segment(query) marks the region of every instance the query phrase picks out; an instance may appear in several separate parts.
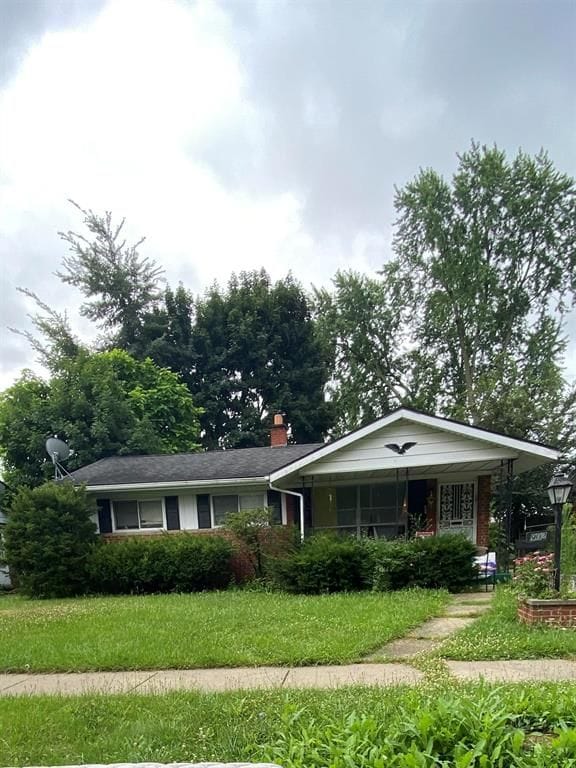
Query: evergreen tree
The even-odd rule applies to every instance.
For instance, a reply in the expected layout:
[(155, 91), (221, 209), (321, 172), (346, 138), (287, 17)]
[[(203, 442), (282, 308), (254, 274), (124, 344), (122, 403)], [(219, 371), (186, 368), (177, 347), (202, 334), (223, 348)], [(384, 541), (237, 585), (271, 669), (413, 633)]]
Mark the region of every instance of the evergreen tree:
[(224, 447), (239, 447), (268, 444), (268, 426), (273, 412), (284, 412), (292, 428), (292, 439), (298, 443), (322, 440), (331, 423), (331, 410), (324, 398), (324, 387), (327, 376), (327, 358), (325, 349), (318, 339), (308, 300), (299, 284), (290, 276), (273, 284), (265, 271), (233, 275), (225, 291), (214, 285), (196, 305), (196, 317), (193, 329), (193, 342), (195, 365), (192, 387), (197, 402), (204, 410), (202, 421), (204, 445), (209, 448)]

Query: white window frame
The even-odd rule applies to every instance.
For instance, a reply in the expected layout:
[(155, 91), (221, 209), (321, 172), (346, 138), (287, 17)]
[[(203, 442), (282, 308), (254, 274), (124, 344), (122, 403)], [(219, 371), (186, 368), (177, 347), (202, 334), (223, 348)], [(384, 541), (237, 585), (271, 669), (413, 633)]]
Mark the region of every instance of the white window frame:
[[(153, 531), (166, 530), (166, 518), (165, 501), (164, 497), (156, 497), (152, 498), (137, 498), (115, 499), (111, 499), (112, 513), (112, 524), (113, 532), (121, 534), (127, 534)], [(116, 521), (116, 503), (125, 501), (131, 502), (135, 501), (137, 504), (139, 528), (117, 528)], [(140, 524), (140, 508), (139, 506), (141, 502), (160, 502), (162, 514), (162, 525), (157, 527), (150, 527), (142, 528)]]
[(438, 480), (437, 487), (436, 520), (436, 531), (437, 535), (444, 535), (455, 534), (461, 532), (456, 526), (452, 529), (441, 529), (441, 492), (442, 486), (451, 485), (449, 486), (460, 485), (473, 485), (473, 509), (472, 532), (471, 542), (476, 544), (477, 538), (478, 516), (478, 488), (477, 479), (469, 480), (459, 480), (443, 481)]
[(210, 494), (210, 502), (211, 524), (211, 528), (219, 528), (224, 526), (221, 524), (215, 524), (214, 503), (214, 497), (232, 496), (236, 496), (237, 500), (237, 511), (240, 511), (240, 496), (255, 496), (259, 494), (261, 495), (262, 503), (259, 508), (267, 508), (268, 506), (267, 491), (255, 491), (250, 493), (245, 491), (246, 492), (234, 493), (220, 493)]

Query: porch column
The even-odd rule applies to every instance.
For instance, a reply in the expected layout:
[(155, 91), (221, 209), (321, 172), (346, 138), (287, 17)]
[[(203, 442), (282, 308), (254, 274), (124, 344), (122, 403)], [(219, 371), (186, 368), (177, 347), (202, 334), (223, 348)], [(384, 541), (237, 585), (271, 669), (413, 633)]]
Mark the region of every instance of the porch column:
[(488, 546), (489, 527), (490, 519), (491, 483), (491, 475), (478, 476), (477, 520), (477, 529), (476, 542), (478, 546)]
[(427, 479), (426, 504), (426, 531), (432, 531), (437, 535), (437, 491), (438, 483), (436, 479)]

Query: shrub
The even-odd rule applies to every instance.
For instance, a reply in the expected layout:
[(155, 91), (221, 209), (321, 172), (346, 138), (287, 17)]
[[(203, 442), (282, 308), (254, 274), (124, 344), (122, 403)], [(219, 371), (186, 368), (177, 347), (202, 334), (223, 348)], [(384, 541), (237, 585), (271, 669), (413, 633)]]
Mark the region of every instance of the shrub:
[(258, 508), (239, 511), (228, 515), (224, 526), (242, 546), (242, 550), (249, 562), (253, 572), (253, 576), (258, 580), (264, 580), (266, 567), (270, 557), (292, 548), (296, 529), (292, 527), (273, 525), (271, 508)]
[(368, 588), (370, 580), (370, 568), (367, 550), (363, 543), (352, 537), (342, 538), (324, 534), (311, 536), (291, 554), (274, 562), (272, 569), (273, 580), (282, 588), (291, 593), (313, 594), (346, 591), (354, 591)]
[(370, 546), (372, 554), (370, 559), (373, 565), (372, 582), (373, 589), (381, 591), (402, 589), (407, 587), (444, 588), (453, 591), (461, 590), (474, 581), (477, 575), (474, 559), (476, 552), (475, 546), (462, 535), (446, 535), (405, 541), (372, 542)]
[(514, 590), (522, 597), (531, 598), (545, 598), (554, 597), (553, 577), (554, 573), (554, 555), (550, 553), (542, 553), (537, 552), (514, 560), (515, 569), (513, 583)]
[(12, 577), (21, 591), (26, 595), (39, 598), (62, 597), (80, 594), (86, 591), (88, 583), (87, 572), (87, 561), (96, 541), (96, 527), (90, 518), (96, 510), (83, 489), (67, 483), (58, 484), (51, 482), (33, 489), (22, 489), (14, 497), (8, 509), (8, 519), (4, 533), (4, 556)]
[(193, 534), (180, 533), (175, 535), (167, 534), (150, 537), (131, 537), (124, 540), (100, 544), (93, 552), (89, 562), (90, 583), (93, 591), (105, 594), (121, 594), (167, 592), (190, 592), (226, 588), (232, 579), (231, 559), (233, 546), (222, 536), (201, 536)]

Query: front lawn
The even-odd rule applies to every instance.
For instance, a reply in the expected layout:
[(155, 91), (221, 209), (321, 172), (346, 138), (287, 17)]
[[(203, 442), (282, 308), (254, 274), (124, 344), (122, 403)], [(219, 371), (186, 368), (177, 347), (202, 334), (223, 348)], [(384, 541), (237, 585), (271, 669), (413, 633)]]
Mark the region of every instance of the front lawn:
[(462, 685), (451, 683), (411, 688), (346, 688), (335, 691), (260, 691), (213, 694), (178, 692), (154, 696), (138, 695), (55, 697), (8, 697), (0, 700), (0, 765), (40, 765), (125, 762), (270, 761), (287, 768), (384, 768), (437, 768), (442, 765), (457, 768), (563, 768), (576, 765), (575, 711), (576, 685), (564, 683), (514, 686)]
[(363, 593), (310, 596), (234, 591), (212, 593), (90, 598), (40, 601), (11, 597), (0, 598), (0, 672), (30, 672), (188, 668), (268, 665), (304, 665), (355, 661), (431, 617), (441, 613), (449, 598), (447, 593), (440, 591), (413, 590), (387, 594)]
[(509, 589), (501, 587), (497, 590), (490, 610), (467, 628), (458, 633), (444, 644), (438, 653), (445, 658), (459, 660), (486, 660), (542, 658), (565, 658), (576, 656), (576, 630), (521, 624), (516, 617), (517, 598)]

